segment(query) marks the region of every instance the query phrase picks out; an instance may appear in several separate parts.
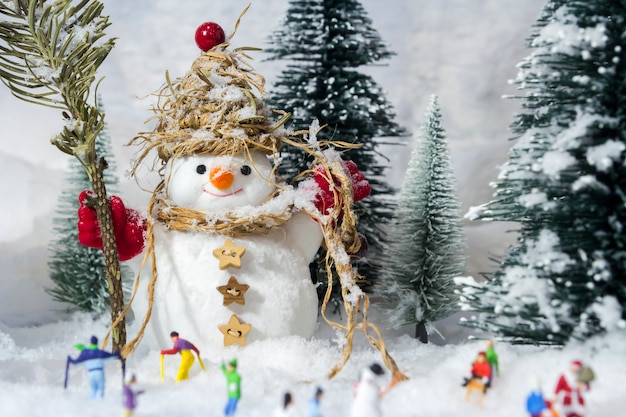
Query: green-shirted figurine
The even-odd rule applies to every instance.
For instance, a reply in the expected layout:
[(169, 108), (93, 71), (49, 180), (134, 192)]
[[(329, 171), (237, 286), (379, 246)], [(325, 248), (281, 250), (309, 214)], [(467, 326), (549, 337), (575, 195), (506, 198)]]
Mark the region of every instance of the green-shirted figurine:
[(221, 368), (227, 380), (227, 390), (228, 400), (224, 410), (224, 416), (234, 416), (238, 402), (241, 397), (241, 377), (237, 372), (237, 359), (233, 359), (226, 364), (222, 363)]

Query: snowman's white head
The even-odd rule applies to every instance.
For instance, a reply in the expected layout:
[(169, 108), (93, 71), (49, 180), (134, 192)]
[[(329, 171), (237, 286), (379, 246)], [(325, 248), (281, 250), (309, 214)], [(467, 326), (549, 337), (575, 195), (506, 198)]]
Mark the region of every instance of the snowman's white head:
[(263, 203), (276, 188), (274, 175), (271, 163), (265, 153), (254, 151), (249, 155), (222, 156), (208, 155), (195, 155), (170, 159), (167, 164), (164, 174), (165, 188), (168, 198), (172, 204), (178, 207), (204, 211), (226, 210), (249, 205), (255, 206)]

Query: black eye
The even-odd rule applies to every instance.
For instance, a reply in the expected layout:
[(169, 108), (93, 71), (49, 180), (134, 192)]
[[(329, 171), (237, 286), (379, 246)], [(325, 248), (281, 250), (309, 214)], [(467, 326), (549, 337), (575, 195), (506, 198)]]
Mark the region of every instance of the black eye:
[(246, 165), (244, 165), (240, 168), (240, 172), (244, 175), (250, 175), (251, 171), (251, 170), (250, 166)]
[(206, 166), (203, 164), (196, 166), (196, 172), (201, 175), (206, 173)]

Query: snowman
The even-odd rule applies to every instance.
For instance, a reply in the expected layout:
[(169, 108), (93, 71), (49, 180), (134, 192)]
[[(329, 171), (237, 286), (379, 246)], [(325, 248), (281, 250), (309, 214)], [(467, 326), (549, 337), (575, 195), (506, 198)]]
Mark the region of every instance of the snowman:
[[(116, 197), (110, 201), (120, 259), (129, 259), (143, 251), (150, 278), (141, 280), (133, 305), (138, 336), (154, 348), (167, 346), (172, 329), (183, 334), (199, 346), (243, 346), (257, 340), (295, 335), (310, 338), (316, 328), (318, 309), (317, 292), (311, 279), (309, 266), (331, 225), (343, 223), (341, 219), (351, 204), (369, 195), (369, 184), (353, 163), (342, 161), (336, 151), (321, 152), (312, 131), (308, 142), (298, 141), (282, 126), (287, 115), (275, 121), (263, 101), (263, 78), (253, 71), (243, 50), (230, 51), (222, 31), (217, 24), (206, 23), (196, 31), (196, 41), (203, 51), (186, 75), (163, 87), (154, 110), (157, 125), (154, 131), (141, 134), (132, 142), (143, 147), (135, 168), (155, 149), (161, 182), (154, 190), (145, 220)], [(297, 188), (281, 181), (276, 174), (280, 144), (287, 139), (292, 146), (306, 148), (322, 162), (312, 169), (310, 178), (299, 183)], [(83, 192), (79, 212), (79, 240), (89, 246), (99, 246), (99, 228), (94, 211), (83, 204)], [(350, 181), (347, 189), (339, 184), (339, 176)], [(331, 172), (327, 167), (333, 165), (341, 168)]]
[(379, 385), (379, 381), (384, 373), (383, 368), (377, 363), (373, 363), (362, 371), (360, 382), (357, 385), (351, 410), (351, 417), (381, 417), (382, 415), (380, 400), (382, 393)]

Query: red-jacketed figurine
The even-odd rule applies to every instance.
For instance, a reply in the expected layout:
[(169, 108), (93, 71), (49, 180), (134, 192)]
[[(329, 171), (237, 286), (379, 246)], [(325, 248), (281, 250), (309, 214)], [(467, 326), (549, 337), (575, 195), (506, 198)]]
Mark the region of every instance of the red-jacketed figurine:
[(480, 380), (484, 386), (484, 391), (485, 393), (490, 386), (492, 384), (490, 383), (492, 375), (492, 368), (487, 360), (486, 353), (487, 352), (481, 351), (472, 365), (471, 370), (471, 375), (469, 378), (465, 377), (462, 386), (467, 386), (470, 381), (474, 379)]

